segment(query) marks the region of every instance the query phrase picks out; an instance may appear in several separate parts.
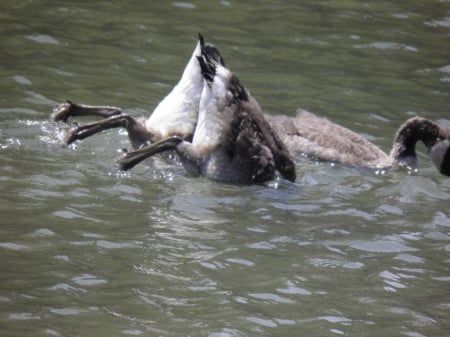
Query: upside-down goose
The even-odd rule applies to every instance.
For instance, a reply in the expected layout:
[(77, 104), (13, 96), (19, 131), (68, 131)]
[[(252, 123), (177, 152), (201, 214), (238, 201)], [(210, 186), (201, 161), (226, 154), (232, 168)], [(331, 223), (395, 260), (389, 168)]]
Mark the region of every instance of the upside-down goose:
[(179, 136), (172, 136), (135, 151), (127, 153), (119, 162), (121, 168), (128, 169), (148, 157), (161, 152), (174, 149), (178, 155), (184, 167), (191, 175), (202, 176), (221, 182), (243, 184), (262, 183), (274, 179), (276, 171), (290, 181), (295, 181), (296, 175), (295, 165), (286, 148), (264, 118), (263, 114), (257, 102), (247, 91), (237, 78), (217, 59), (217, 55), (210, 53), (208, 49), (202, 48), (200, 57), (197, 57), (205, 83), (200, 100), (198, 120), (191, 143)]
[[(373, 169), (389, 169), (401, 166), (415, 167), (417, 163), (415, 146), (418, 141), (423, 142), (432, 161), (440, 173), (450, 176), (450, 131), (430, 120), (418, 117), (410, 118), (400, 126), (395, 136), (391, 152), (387, 154), (375, 145), (356, 133), (344, 127), (305, 111), (301, 111), (294, 117), (264, 115), (265, 118), (295, 159), (305, 154), (321, 161), (329, 161), (345, 165)], [(133, 117), (125, 113), (119, 108), (107, 106), (93, 106), (76, 104), (68, 101), (57, 106), (52, 116), (55, 121), (66, 120), (71, 116), (95, 115), (105, 118), (97, 122), (80, 126), (70, 131), (65, 139), (66, 143), (85, 138), (106, 129), (125, 126), (134, 149), (139, 148), (170, 136), (177, 136), (187, 140), (192, 139), (199, 115), (199, 105), (205, 82), (198, 58), (201, 54), (202, 46), (207, 49), (222, 66), (226, 65), (217, 49), (213, 45), (205, 44), (201, 34), (199, 40), (179, 82), (155, 109), (148, 119)]]

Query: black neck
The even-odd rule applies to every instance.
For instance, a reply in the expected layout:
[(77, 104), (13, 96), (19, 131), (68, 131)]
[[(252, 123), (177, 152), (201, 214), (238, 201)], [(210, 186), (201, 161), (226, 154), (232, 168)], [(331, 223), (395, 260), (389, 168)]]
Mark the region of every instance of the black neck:
[(415, 117), (408, 120), (400, 126), (395, 136), (391, 155), (396, 162), (402, 165), (415, 166), (416, 162), (416, 157), (415, 146), (418, 141), (422, 141), (428, 150), (439, 141), (445, 138), (444, 130), (437, 124), (427, 119), (418, 117)]

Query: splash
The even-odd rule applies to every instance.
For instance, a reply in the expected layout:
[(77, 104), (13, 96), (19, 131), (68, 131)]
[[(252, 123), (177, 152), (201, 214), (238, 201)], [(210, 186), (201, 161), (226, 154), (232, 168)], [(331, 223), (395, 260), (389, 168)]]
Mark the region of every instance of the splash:
[(4, 150), (7, 149), (17, 149), (22, 145), (20, 139), (14, 138), (7, 138), (4, 142), (0, 143), (0, 149)]

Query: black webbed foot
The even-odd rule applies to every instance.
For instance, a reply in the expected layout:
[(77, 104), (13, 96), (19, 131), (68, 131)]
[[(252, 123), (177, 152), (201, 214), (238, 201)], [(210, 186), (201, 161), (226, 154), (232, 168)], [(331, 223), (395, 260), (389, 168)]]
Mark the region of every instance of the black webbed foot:
[(122, 109), (116, 107), (110, 106), (93, 106), (81, 104), (77, 104), (67, 100), (67, 101), (57, 105), (53, 110), (51, 115), (51, 119), (56, 122), (59, 121), (67, 122), (68, 118), (74, 116), (98, 116), (104, 118), (106, 118), (122, 114), (123, 113)]
[(67, 122), (68, 118), (72, 115), (71, 110), (73, 106), (72, 101), (71, 103), (68, 99), (66, 102), (61, 103), (57, 105), (53, 108), (53, 111), (50, 117), (54, 122), (60, 121)]

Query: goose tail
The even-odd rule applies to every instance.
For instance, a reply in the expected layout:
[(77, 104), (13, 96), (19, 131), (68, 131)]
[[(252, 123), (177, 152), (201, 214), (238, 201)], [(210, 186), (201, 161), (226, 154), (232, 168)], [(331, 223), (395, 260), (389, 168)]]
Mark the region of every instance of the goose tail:
[(201, 51), (201, 55), (197, 57), (201, 70), (202, 75), (208, 83), (212, 83), (214, 81), (214, 77), (216, 73), (217, 66), (226, 67), (225, 62), (218, 49), (213, 45), (209, 43), (205, 43), (203, 36), (199, 33), (199, 39)]

